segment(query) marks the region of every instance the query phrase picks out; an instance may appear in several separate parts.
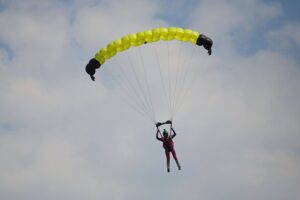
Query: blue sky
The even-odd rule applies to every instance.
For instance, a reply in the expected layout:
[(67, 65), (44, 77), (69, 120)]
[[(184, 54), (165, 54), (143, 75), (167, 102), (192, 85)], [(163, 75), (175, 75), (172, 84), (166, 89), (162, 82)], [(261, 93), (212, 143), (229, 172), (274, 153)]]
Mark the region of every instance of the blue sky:
[[(242, 199), (271, 200), (283, 199), (296, 200), (300, 198), (299, 188), (300, 184), (300, 105), (300, 73), (299, 60), (300, 32), (299, 1), (228, 0), (154, 1), (149, 0), (55, 1), (20, 0), (6, 1), (0, 3), (0, 187), (0, 199), (10, 200), (31, 199), (177, 199), (188, 198), (192, 200)], [(209, 56), (201, 49), (197, 49), (190, 66), (194, 67), (189, 78), (196, 77), (190, 94), (186, 97), (183, 105), (174, 119), (174, 126), (178, 134), (174, 140), (182, 169), (178, 171), (172, 159), (170, 173), (166, 172), (164, 152), (160, 143), (155, 140), (155, 128), (150, 120), (142, 117), (117, 95), (127, 95), (122, 84), (113, 81), (120, 69), (115, 67), (127, 57), (123, 53), (108, 61), (96, 75), (96, 82), (92, 82), (83, 68), (99, 49), (111, 41), (126, 34), (163, 26), (179, 26), (193, 29), (206, 34), (214, 40), (213, 55)], [(163, 102), (162, 86), (155, 75), (156, 62), (150, 44), (141, 49), (144, 57), (148, 75), (155, 107), (156, 120), (164, 120), (169, 111)], [(169, 49), (171, 64), (182, 61), (176, 45), (167, 46), (159, 43), (157, 47), (161, 52), (159, 60), (165, 67), (168, 62), (168, 52), (162, 50)], [(139, 63), (139, 48), (132, 48), (128, 52), (134, 62)], [(187, 56), (191, 55), (192, 47), (188, 46), (183, 47)], [(128, 100), (137, 103), (135, 98)], [(172, 67), (171, 74), (175, 73)]]

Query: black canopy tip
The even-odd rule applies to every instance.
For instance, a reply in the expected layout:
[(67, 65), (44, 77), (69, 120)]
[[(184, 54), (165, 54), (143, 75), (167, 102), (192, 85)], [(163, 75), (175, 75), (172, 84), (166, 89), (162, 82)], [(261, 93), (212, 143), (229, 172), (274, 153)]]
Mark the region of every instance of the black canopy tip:
[(213, 44), (213, 43), (212, 39), (202, 34), (200, 34), (196, 42), (196, 44), (199, 46), (203, 46), (207, 51), (208, 49), (208, 54), (211, 55), (212, 51), (211, 49)]
[(95, 80), (94, 74), (96, 73), (96, 69), (97, 69), (102, 65), (94, 58), (92, 58), (86, 66), (85, 71), (86, 69), (86, 71), (90, 76), (93, 81)]

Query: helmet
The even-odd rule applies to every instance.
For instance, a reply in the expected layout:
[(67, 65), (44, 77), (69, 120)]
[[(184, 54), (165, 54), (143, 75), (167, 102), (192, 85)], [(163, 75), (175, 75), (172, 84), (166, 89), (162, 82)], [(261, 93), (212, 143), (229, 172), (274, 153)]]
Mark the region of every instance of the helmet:
[(168, 133), (165, 128), (163, 131), (163, 136), (166, 137), (168, 136)]

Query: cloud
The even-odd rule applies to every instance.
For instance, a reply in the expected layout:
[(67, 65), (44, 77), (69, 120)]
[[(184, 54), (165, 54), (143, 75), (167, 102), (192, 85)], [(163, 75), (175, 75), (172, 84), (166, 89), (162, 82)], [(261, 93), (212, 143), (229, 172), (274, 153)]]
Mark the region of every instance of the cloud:
[(270, 45), (271, 46), (275, 49), (283, 50), (284, 52), (288, 51), (288, 49), (293, 48), (299, 49), (300, 43), (300, 36), (299, 38), (300, 32), (300, 26), (299, 22), (287, 22), (277, 29), (268, 31), (265, 36), (267, 39)]
[(219, 36), (225, 35), (241, 30), (245, 33), (246, 32), (254, 32), (253, 30), (259, 26), (281, 15), (282, 12), (280, 4), (273, 2), (267, 3), (255, 0), (251, 1), (202, 1), (195, 7), (195, 11), (191, 20), (193, 22), (191, 26), (198, 26), (214, 36)]
[(121, 37), (126, 34), (133, 33), (137, 32), (144, 29), (149, 29), (157, 26), (157, 25), (161, 25), (165, 24), (161, 21), (153, 19), (154, 15), (159, 12), (158, 8), (155, 4), (150, 1), (134, 1), (128, 0), (121, 3), (117, 1), (104, 1), (98, 4), (91, 6), (88, 4), (83, 4), (76, 14), (76, 18), (73, 25), (73, 32), (78, 43), (84, 47), (88, 44), (87, 48), (94, 47), (97, 51), (99, 48), (99, 42), (103, 43), (107, 43)]
[[(299, 67), (297, 59), (288, 55), (293, 50), (298, 53), (298, 22), (285, 21), (277, 27), (269, 25), (285, 17), (284, 10), (279, 2), (247, 1), (194, 1), (181, 11), (187, 2), (174, 1), (169, 12), (165, 12), (167, 2), (126, 0), (122, 1), (92, 1), (77, 1), (9, 1), (1, 3), (0, 20), (0, 111), (0, 199), (152, 199), (157, 198), (188, 199), (299, 199), (298, 185), (300, 180), (299, 139), (299, 108), (300, 94)], [(155, 140), (155, 127), (133, 110), (114, 93), (128, 94), (121, 84), (113, 81), (112, 73), (116, 75), (118, 63), (112, 59), (97, 72), (97, 82), (91, 82), (84, 70), (85, 64), (102, 46), (125, 34), (159, 26), (178, 25), (172, 14), (176, 12), (183, 12), (175, 16), (185, 16), (178, 23), (204, 33), (214, 39), (213, 56), (208, 56), (203, 49), (197, 49), (190, 64), (192, 68), (190, 77), (197, 77), (174, 121), (177, 134), (175, 144), (183, 170), (178, 172), (172, 159), (170, 175), (166, 173), (164, 153), (160, 143)], [(184, 61), (184, 56), (179, 56), (177, 45), (157, 44), (162, 66)], [(164, 99), (160, 79), (147, 71), (155, 93), (158, 120), (167, 114), (167, 109), (160, 100)], [(159, 74), (153, 47), (149, 43), (142, 51), (146, 69)], [(136, 65), (142, 66), (138, 48), (132, 48), (129, 54)], [(270, 40), (269, 44), (252, 43), (251, 38), (258, 33)], [(250, 53), (246, 54), (239, 51), (239, 44), (257, 47)], [(118, 60), (122, 67), (130, 67), (125, 54), (119, 54)], [(193, 50), (184, 47), (185, 54), (190, 55)]]

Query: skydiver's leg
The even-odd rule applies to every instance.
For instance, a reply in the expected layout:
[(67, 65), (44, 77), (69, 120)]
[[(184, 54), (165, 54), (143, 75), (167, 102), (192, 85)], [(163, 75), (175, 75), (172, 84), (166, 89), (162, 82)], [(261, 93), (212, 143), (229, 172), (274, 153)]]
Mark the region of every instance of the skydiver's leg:
[(169, 173), (170, 169), (170, 151), (166, 150), (165, 149), (165, 153), (167, 162), (167, 170)]
[(173, 148), (171, 151), (173, 157), (177, 165), (179, 171), (180, 169), (181, 171), (181, 167), (178, 160), (175, 149)]

